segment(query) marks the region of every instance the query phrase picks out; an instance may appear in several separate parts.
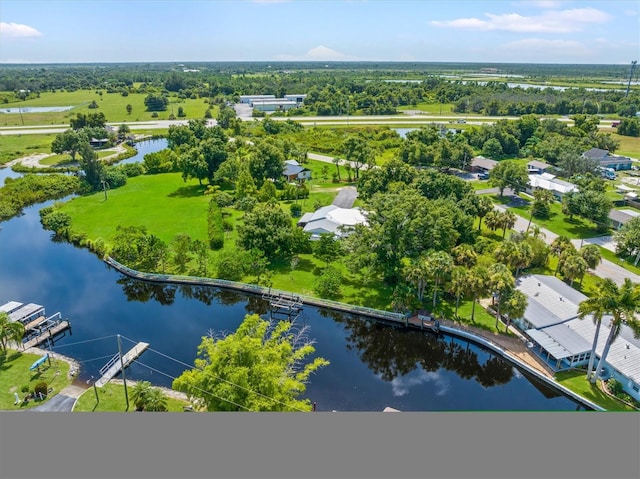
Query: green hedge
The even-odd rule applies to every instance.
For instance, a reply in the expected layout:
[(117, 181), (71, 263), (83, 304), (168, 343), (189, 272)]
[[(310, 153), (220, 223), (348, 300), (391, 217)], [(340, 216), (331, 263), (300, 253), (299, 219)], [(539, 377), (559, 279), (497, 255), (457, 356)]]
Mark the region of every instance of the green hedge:
[(208, 214), (208, 230), (209, 244), (211, 249), (222, 249), (224, 245), (224, 232), (222, 212), (221, 208), (218, 205), (214, 198), (212, 198), (209, 203)]

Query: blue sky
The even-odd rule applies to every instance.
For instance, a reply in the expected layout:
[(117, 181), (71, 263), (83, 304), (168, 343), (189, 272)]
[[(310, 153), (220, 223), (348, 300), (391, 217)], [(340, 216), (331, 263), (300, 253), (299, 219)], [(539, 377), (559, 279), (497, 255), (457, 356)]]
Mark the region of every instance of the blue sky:
[(476, 1), (456, 0), (394, 0), (256, 0), (214, 1), (128, 0), (112, 1), (90, 0), (58, 1), (0, 0), (0, 62), (57, 63), (80, 62), (270, 61), (289, 60), (342, 61), (416, 61), (625, 64), (640, 57), (640, 3), (636, 0), (575, 1), (531, 0)]

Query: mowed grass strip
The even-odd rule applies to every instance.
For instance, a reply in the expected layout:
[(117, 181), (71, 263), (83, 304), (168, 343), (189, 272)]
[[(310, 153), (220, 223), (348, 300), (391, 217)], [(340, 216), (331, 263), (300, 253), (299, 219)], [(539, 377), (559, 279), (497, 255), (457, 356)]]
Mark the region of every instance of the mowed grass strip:
[(598, 385), (592, 385), (586, 378), (586, 372), (580, 371), (565, 371), (556, 373), (556, 381), (560, 384), (564, 386), (583, 397), (604, 408), (608, 411), (635, 411), (635, 409), (612, 397), (604, 393)]
[(146, 226), (148, 232), (154, 234), (168, 243), (179, 233), (185, 233), (196, 239), (207, 242), (207, 232), (206, 213), (210, 197), (203, 194), (206, 187), (199, 185), (197, 180), (191, 180), (185, 183), (179, 173), (170, 173), (155, 175), (146, 175), (130, 178), (124, 187), (107, 191), (107, 201), (103, 192), (76, 198), (63, 205), (62, 210), (72, 216), (72, 230), (85, 233), (89, 239), (101, 238), (108, 243), (112, 242), (115, 232), (116, 226)]

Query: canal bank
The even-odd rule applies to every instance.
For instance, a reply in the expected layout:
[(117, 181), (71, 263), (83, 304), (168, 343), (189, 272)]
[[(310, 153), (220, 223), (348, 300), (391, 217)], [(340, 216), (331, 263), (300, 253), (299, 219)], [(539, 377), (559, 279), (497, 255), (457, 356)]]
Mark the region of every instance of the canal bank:
[[(139, 280), (161, 283), (177, 283), (201, 286), (211, 286), (240, 291), (251, 294), (257, 294), (263, 297), (290, 296), (300, 303), (350, 313), (400, 325), (406, 328), (423, 329), (411, 323), (406, 316), (402, 314), (351, 305), (334, 301), (302, 295), (292, 295), (288, 292), (275, 290), (255, 285), (211, 278), (201, 278), (195, 277), (148, 273), (134, 270), (123, 265), (112, 258), (106, 256), (103, 261), (126, 276)], [(438, 321), (440, 331), (447, 334), (468, 340), (489, 349), (546, 384), (579, 402), (586, 407), (598, 411), (605, 411), (605, 409), (568, 389), (555, 381), (551, 373), (528, 349), (522, 339), (494, 334), (477, 328), (463, 326), (459, 323), (440, 317)]]

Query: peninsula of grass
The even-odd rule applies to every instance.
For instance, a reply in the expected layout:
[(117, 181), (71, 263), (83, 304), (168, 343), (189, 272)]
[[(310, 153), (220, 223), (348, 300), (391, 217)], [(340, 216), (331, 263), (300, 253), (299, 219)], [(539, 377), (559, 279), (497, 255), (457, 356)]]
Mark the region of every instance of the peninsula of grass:
[[(44, 362), (37, 370), (29, 370), (33, 363), (43, 356), (40, 354), (26, 353), (19, 351), (8, 349), (6, 354), (0, 355), (0, 383), (1, 387), (0, 402), (0, 410), (19, 410), (28, 409), (44, 403), (55, 394), (59, 392), (71, 383), (69, 376), (69, 364), (64, 361), (54, 358)], [(14, 393), (17, 393), (20, 399), (24, 399), (27, 394), (21, 390), (25, 387), (31, 393), (37, 383), (45, 382), (48, 388), (53, 388), (52, 393), (42, 401), (31, 399), (25, 402), (23, 401), (16, 405)]]
[(598, 385), (594, 385), (587, 381), (585, 371), (565, 371), (556, 373), (555, 377), (557, 382), (579, 395), (587, 399), (609, 411), (637, 411), (637, 410), (610, 396), (603, 392)]
[(2, 146), (0, 149), (0, 165), (3, 165), (12, 160), (26, 156), (39, 153), (51, 153), (51, 144), (56, 136), (52, 134), (31, 134), (29, 135), (2, 135)]
[[(129, 398), (129, 406), (128, 410), (125, 396), (124, 385), (120, 384), (108, 383), (102, 387), (98, 388), (89, 387), (78, 399), (73, 410), (75, 412), (135, 412), (135, 406), (131, 398), (131, 382), (127, 382), (127, 387)], [(183, 412), (185, 406), (191, 405), (188, 401), (167, 396), (167, 412)], [(96, 390), (98, 394), (99, 401), (96, 400)]]

